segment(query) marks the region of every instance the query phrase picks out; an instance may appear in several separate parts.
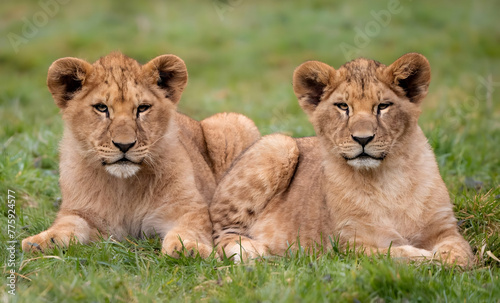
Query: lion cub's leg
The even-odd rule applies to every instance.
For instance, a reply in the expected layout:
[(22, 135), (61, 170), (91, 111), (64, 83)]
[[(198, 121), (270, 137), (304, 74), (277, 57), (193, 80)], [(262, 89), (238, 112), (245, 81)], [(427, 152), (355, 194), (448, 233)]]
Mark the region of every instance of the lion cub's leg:
[(384, 227), (378, 228), (372, 225), (365, 225), (359, 221), (353, 224), (357, 229), (349, 228), (343, 230), (343, 236), (348, 239), (345, 243), (349, 243), (349, 247), (353, 247), (357, 251), (361, 252), (367, 255), (375, 255), (379, 254), (388, 255), (395, 258), (401, 258), (411, 260), (422, 260), (432, 258), (433, 254), (430, 250), (416, 247), (406, 239), (401, 236), (397, 231), (388, 227)]
[(212, 226), (211, 224), (207, 206), (200, 203), (198, 208), (192, 208), (191, 210), (180, 216), (174, 221), (174, 227), (167, 232), (163, 240), (162, 247), (162, 252), (176, 258), (179, 257), (181, 251), (188, 256), (194, 256), (197, 252), (202, 258), (206, 258), (210, 256), (213, 250), (213, 244), (211, 236)]
[(97, 228), (91, 223), (82, 217), (70, 211), (61, 210), (58, 214), (58, 216), (53, 225), (48, 229), (36, 235), (26, 238), (22, 242), (22, 247), (23, 251), (43, 251), (52, 248), (56, 245), (64, 247), (67, 246), (74, 241), (85, 244), (91, 241), (97, 240), (100, 234)]
[(390, 253), (391, 257), (402, 258), (406, 258), (412, 260), (419, 260), (426, 259), (428, 260), (437, 259), (449, 264), (455, 264), (466, 267), (472, 265), (474, 261), (474, 257), (467, 242), (460, 235), (447, 237), (439, 240), (437, 244), (433, 246), (431, 250), (423, 249), (409, 245), (405, 245), (388, 248), (378, 249), (377, 252), (385, 254)]
[(433, 253), (428, 250), (417, 248), (411, 245), (403, 245), (387, 248), (364, 247), (364, 253), (368, 255), (378, 254), (382, 254), (389, 255), (394, 258), (402, 258), (412, 260), (420, 260), (429, 259), (433, 257)]
[(220, 255), (224, 251), (227, 257), (235, 254), (244, 259), (262, 255), (272, 248), (272, 243), (262, 243), (253, 239), (262, 238), (262, 235), (252, 235), (251, 230), (252, 225), (257, 221), (270, 200), (277, 195), (287, 189), (296, 167), (298, 161), (299, 151), (294, 139), (285, 135), (273, 134), (262, 138), (245, 152), (235, 163), (223, 178), (217, 188), (210, 206), (210, 212), (214, 228), (214, 242), (218, 247)]
[(219, 113), (205, 119), (200, 122), (203, 130), (207, 147), (208, 153), (212, 163), (216, 181), (219, 182), (223, 175), (229, 168), (235, 159), (246, 149), (260, 138), (260, 132), (252, 120), (243, 115), (235, 113)]

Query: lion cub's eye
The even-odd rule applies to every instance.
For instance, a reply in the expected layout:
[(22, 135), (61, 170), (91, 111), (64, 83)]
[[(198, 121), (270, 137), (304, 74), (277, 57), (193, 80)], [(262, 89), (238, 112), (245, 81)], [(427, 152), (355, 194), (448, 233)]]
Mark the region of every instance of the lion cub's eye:
[(394, 103), (387, 102), (389, 103), (382, 103), (378, 105), (377, 111), (379, 112), (385, 109), (386, 109)]
[(92, 106), (98, 111), (103, 113), (107, 113), (108, 111), (108, 107), (105, 105), (101, 103), (97, 104)]
[(334, 105), (338, 107), (340, 109), (344, 111), (348, 111), (349, 108), (347, 104), (345, 103), (335, 103)]
[(138, 105), (137, 111), (138, 113), (142, 113), (150, 109), (151, 105), (143, 104), (139, 106)]

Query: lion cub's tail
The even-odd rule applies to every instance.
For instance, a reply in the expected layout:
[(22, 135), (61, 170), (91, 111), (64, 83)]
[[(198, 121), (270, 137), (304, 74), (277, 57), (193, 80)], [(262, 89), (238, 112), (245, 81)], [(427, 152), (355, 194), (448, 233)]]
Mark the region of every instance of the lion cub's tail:
[(235, 113), (219, 113), (201, 121), (201, 125), (203, 130), (209, 156), (213, 165), (213, 170), (217, 184), (224, 174), (231, 166), (234, 160), (246, 149), (260, 138), (260, 132), (251, 119), (243, 115)]

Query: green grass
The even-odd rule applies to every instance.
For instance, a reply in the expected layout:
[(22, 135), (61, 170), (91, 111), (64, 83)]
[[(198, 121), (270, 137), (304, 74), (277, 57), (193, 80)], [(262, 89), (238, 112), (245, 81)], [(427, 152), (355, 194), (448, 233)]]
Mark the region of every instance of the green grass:
[[(500, 262), (493, 257), (500, 258), (500, 24), (498, 20), (499, 3), (495, 0), (483, 0), (460, 3), (453, 1), (401, 1), (401, 12), (392, 15), (388, 26), (379, 25), (379, 30), (357, 54), (389, 64), (403, 54), (412, 51), (423, 53), (432, 64), (433, 78), (428, 96), (424, 103), (420, 123), (435, 151), (442, 175), (449, 189), (462, 232), (473, 248), (479, 263), (469, 271), (432, 264), (408, 264), (382, 257), (369, 257), (334, 251), (320, 255), (299, 253), (243, 265), (233, 265), (227, 261), (182, 258), (178, 260), (161, 255), (159, 239), (136, 240), (120, 243), (108, 239), (91, 245), (75, 245), (65, 250), (55, 250), (46, 257), (35, 254), (23, 254), (18, 248), (16, 256), (17, 288), (15, 297), (9, 296), (5, 279), (0, 286), (0, 296), (3, 301), (34, 302), (150, 302), (265, 302), (389, 302), (500, 302)], [(152, 1), (145, 3), (121, 1), (71, 1), (58, 7), (58, 11), (15, 51), (8, 39), (8, 33), (21, 35), (26, 22), (30, 22), (43, 11), (37, 1), (20, 0), (0, 3), (0, 208), (1, 242), (7, 241), (7, 191), (16, 191), (16, 236), (18, 240), (46, 229), (55, 217), (60, 199), (58, 184), (58, 142), (62, 133), (62, 121), (44, 83), (49, 64), (60, 57), (73, 56), (93, 61), (113, 50), (118, 50), (143, 62), (163, 53), (174, 53), (185, 60), (191, 77), (178, 109), (199, 120), (220, 111), (237, 111), (252, 118), (263, 134), (283, 132), (296, 136), (314, 135), (313, 129), (298, 106), (291, 87), (292, 70), (305, 60), (321, 60), (337, 68), (347, 60), (339, 45), (343, 43), (355, 45), (356, 27), (362, 31), (375, 20), (371, 13), (387, 9), (389, 0), (371, 1), (359, 6), (340, 1), (229, 1), (215, 5), (210, 1)], [(0, 259), (4, 272), (8, 270), (6, 249), (0, 249)]]

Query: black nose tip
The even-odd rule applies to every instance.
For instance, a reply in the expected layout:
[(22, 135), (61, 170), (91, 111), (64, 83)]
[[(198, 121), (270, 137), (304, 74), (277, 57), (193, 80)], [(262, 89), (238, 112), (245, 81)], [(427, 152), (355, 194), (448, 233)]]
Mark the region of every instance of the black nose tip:
[(131, 143), (119, 143), (112, 141), (115, 146), (119, 148), (121, 152), (126, 153), (129, 149), (135, 145), (136, 141), (135, 141)]
[(353, 140), (359, 143), (362, 147), (366, 146), (369, 142), (373, 140), (374, 136), (361, 137), (353, 136), (352, 135)]

